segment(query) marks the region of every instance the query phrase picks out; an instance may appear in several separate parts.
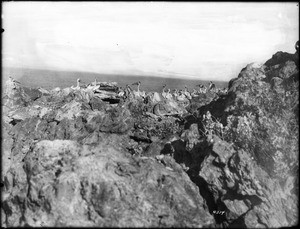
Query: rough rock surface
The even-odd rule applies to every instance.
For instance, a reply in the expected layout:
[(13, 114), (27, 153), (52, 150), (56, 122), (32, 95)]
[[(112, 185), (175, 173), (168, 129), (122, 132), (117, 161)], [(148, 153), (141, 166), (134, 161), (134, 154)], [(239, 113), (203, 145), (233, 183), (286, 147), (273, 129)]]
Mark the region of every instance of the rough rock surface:
[[(33, 226), (144, 227), (241, 227), (247, 228), (264, 227), (285, 227), (297, 224), (298, 188), (299, 178), (290, 175), (283, 181), (272, 177), (251, 154), (234, 143), (229, 143), (212, 132), (207, 131), (203, 123), (203, 116), (208, 111), (225, 126), (229, 115), (240, 115), (242, 106), (259, 114), (258, 101), (253, 99), (253, 94), (268, 92), (289, 94), (299, 82), (299, 55), (279, 52), (264, 64), (253, 63), (246, 66), (237, 77), (229, 82), (228, 93), (220, 94), (210, 92), (182, 101), (164, 100), (163, 98), (158, 101), (132, 95), (118, 97), (118, 88), (115, 83), (100, 83), (96, 90), (88, 89), (56, 88), (51, 90), (24, 88), (11, 78), (7, 83), (2, 101), (3, 106), (2, 181), (4, 185), (1, 213), (3, 227)], [(293, 112), (299, 115), (299, 102), (295, 101)]]
[[(190, 177), (198, 186), (201, 194), (207, 202), (210, 213), (214, 215), (218, 227), (243, 227), (247, 228), (264, 227), (287, 227), (298, 223), (298, 178), (292, 175), (283, 180), (271, 177), (249, 153), (234, 146), (214, 135), (203, 136), (204, 130), (202, 116), (209, 110), (215, 119), (219, 119), (225, 126), (228, 115), (239, 115), (238, 107), (244, 106), (253, 112), (259, 111), (258, 102), (254, 100), (252, 89), (257, 89), (258, 94), (264, 90), (276, 93), (290, 93), (299, 82), (299, 63), (294, 61), (299, 60), (297, 54), (287, 54), (277, 53), (265, 64), (248, 64), (241, 72), (238, 77), (230, 81), (228, 94), (219, 97), (206, 104), (199, 104), (197, 118), (191, 118), (180, 140), (172, 141), (164, 147), (163, 153), (172, 155), (177, 162), (183, 165)], [(295, 112), (299, 114), (299, 100), (295, 105)], [(194, 128), (197, 123), (199, 128)]]
[(242, 225), (248, 228), (265, 227), (284, 227), (297, 224), (297, 203), (295, 202), (296, 194), (291, 192), (294, 181), (294, 177), (289, 179), (281, 186), (278, 180), (270, 178), (270, 176), (258, 166), (256, 162), (245, 152), (241, 150), (235, 150), (229, 144), (214, 136), (211, 150), (200, 166), (198, 175), (195, 175), (194, 179), (198, 179), (206, 185), (214, 200), (211, 204), (217, 206), (217, 210), (225, 212), (220, 221), (224, 225), (231, 227), (239, 225)]
[(32, 151), (28, 153), (24, 159), (24, 168), (22, 176), (13, 179), (18, 179), (19, 191), (14, 190), (13, 183), (6, 180), (6, 188), (9, 196), (5, 200), (6, 226), (67, 226), (134, 227), (156, 227), (160, 226), (167, 227), (205, 227), (214, 223), (213, 217), (205, 211), (205, 204), (196, 187), (173, 159), (169, 158), (167, 166), (152, 158), (133, 157), (117, 144), (118, 140), (116, 136), (114, 141), (108, 139), (93, 147), (86, 145), (81, 145), (73, 141), (67, 140), (41, 141), (35, 145)]
[[(2, 212), (3, 225), (7, 227), (24, 226), (59, 226), (142, 227), (204, 227), (215, 224), (213, 216), (206, 211), (206, 203), (200, 195), (198, 187), (192, 182), (182, 168), (170, 157), (155, 158), (160, 152), (161, 148), (150, 147), (150, 143), (159, 142), (162, 147), (165, 141), (160, 140), (168, 131), (167, 122), (169, 126), (176, 118), (168, 117), (157, 118), (146, 115), (138, 119), (132, 119), (138, 115), (137, 110), (142, 101), (138, 100), (127, 101), (115, 104), (105, 100), (87, 90), (57, 89), (42, 93), (39, 88), (40, 97), (12, 82), (8, 82), (7, 89), (4, 97), (5, 111), (5, 117), (2, 121), (4, 128), (3, 160), (4, 166), (2, 179), (5, 185)], [(154, 129), (148, 128), (154, 123), (158, 126)], [(159, 127), (162, 123), (167, 126), (163, 129)], [(144, 149), (148, 149), (148, 154), (144, 153)]]

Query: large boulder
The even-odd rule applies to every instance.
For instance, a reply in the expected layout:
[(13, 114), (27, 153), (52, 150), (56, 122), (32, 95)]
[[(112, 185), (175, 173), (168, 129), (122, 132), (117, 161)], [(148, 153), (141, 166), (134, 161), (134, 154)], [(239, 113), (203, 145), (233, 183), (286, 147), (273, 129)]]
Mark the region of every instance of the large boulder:
[[(263, 170), (258, 165), (248, 153), (242, 150), (235, 150), (233, 146), (213, 135), (209, 152), (198, 168), (193, 167), (196, 171), (192, 176), (192, 180), (198, 180), (199, 187), (206, 191), (206, 196), (209, 196), (209, 206), (210, 210), (216, 217), (217, 222), (228, 227), (238, 226), (242, 225), (247, 228), (266, 227), (274, 227), (274, 228), (291, 226), (297, 224), (297, 206), (298, 200), (295, 188), (295, 178), (291, 177), (281, 184), (278, 180), (272, 178)], [(220, 211), (223, 214), (219, 215)]]
[(157, 103), (153, 108), (153, 113), (158, 116), (175, 115), (182, 115), (186, 113), (187, 113), (185, 106), (173, 100), (164, 100), (162, 101)]
[(288, 61), (292, 61), (296, 63), (296, 64), (299, 69), (299, 53), (292, 54), (280, 51), (276, 53), (272, 56), (272, 58), (267, 61), (266, 61), (264, 65), (268, 67), (276, 66), (276, 65), (284, 63)]
[(39, 142), (27, 155), (24, 160), (23, 172), (26, 176), (18, 189), (14, 189), (14, 193), (6, 194), (4, 212), (6, 219), (5, 226), (32, 226), (36, 227), (45, 226), (51, 227), (62, 226), (133, 227), (205, 227), (214, 224), (214, 219), (205, 209), (205, 202), (199, 194), (198, 188), (192, 183), (182, 169), (171, 158), (167, 159), (162, 164), (162, 158), (158, 161), (152, 158), (135, 158), (122, 150), (122, 146), (118, 145), (116, 140), (111, 138), (94, 147), (79, 144), (73, 141), (64, 140), (46, 141)]

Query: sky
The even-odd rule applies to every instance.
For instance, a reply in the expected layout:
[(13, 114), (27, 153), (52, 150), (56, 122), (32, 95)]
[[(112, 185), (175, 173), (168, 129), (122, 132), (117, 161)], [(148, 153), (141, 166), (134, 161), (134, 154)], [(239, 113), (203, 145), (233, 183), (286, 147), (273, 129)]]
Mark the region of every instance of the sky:
[(2, 27), (6, 30), (2, 35), (2, 67), (11, 67), (73, 71), (146, 76), (179, 77), (206, 80), (223, 80), (227, 81), (235, 77), (246, 64), (254, 62), (263, 63), (278, 51), (295, 52), (294, 46), (299, 37), (299, 7), (297, 2), (253, 3), (223, 2), (2, 2)]

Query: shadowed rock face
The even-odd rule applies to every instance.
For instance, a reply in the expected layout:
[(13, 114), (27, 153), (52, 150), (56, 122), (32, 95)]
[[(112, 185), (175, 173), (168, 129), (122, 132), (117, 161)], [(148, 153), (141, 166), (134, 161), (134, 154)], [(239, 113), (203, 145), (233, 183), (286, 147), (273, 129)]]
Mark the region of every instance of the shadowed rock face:
[(199, 191), (201, 195), (205, 200), (208, 206), (208, 211), (215, 217), (217, 227), (243, 227), (247, 228), (266, 227), (283, 227), (297, 224), (297, 205), (298, 201), (296, 187), (296, 177), (289, 177), (285, 182), (279, 182), (279, 180), (271, 177), (265, 172), (247, 152), (235, 149), (232, 144), (227, 143), (214, 134), (210, 138), (205, 140), (200, 138), (198, 130), (193, 123), (188, 131), (186, 130), (181, 139), (173, 141), (168, 145), (166, 145), (162, 153), (172, 155), (177, 162), (184, 165), (185, 169), (193, 182), (199, 187)]
[(286, 182), (282, 187), (278, 180), (270, 178), (266, 172), (262, 170), (252, 158), (245, 152), (241, 150), (235, 151), (229, 144), (214, 136), (212, 148), (209, 154), (201, 164), (199, 170), (199, 178), (206, 184), (209, 191), (213, 196), (215, 203), (221, 211), (225, 211), (223, 223), (230, 227), (237, 224), (237, 222), (244, 224), (247, 228), (264, 227), (279, 227), (291, 225), (296, 223), (297, 213), (295, 200), (296, 196), (287, 190), (295, 180), (292, 178)]
[[(204, 127), (201, 121), (204, 114), (208, 111), (225, 125), (229, 115), (243, 115), (243, 111), (238, 109), (244, 106), (245, 111), (256, 113), (260, 104), (253, 95), (258, 95), (265, 91), (270, 93), (284, 95), (291, 92), (299, 85), (299, 69), (296, 54), (287, 54), (277, 53), (264, 65), (250, 64), (243, 69), (237, 78), (233, 79), (229, 84), (229, 91), (227, 95), (221, 96), (207, 104), (199, 105), (197, 118), (190, 119), (185, 131), (180, 140), (172, 141), (164, 147), (163, 153), (172, 155), (177, 162), (184, 165), (192, 181), (198, 185), (200, 193), (206, 201), (209, 211), (215, 218), (217, 227), (243, 227), (247, 228), (264, 227), (285, 227), (296, 224), (298, 220), (297, 212), (298, 200), (298, 178), (294, 175), (287, 176), (286, 180), (281, 180), (269, 175), (261, 165), (262, 163), (253, 157), (250, 153), (238, 148), (234, 143), (230, 144), (215, 135), (203, 135)], [(294, 98), (294, 110), (295, 114), (299, 114), (299, 101)], [(198, 123), (198, 128), (193, 127)], [(286, 154), (292, 153), (287, 150)], [(285, 119), (285, 123), (290, 121)]]

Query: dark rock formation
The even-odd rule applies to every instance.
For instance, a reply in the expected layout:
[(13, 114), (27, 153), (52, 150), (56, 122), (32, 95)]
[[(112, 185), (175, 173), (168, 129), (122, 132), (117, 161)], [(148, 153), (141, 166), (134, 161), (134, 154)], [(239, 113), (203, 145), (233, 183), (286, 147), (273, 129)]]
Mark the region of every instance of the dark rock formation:
[(222, 219), (219, 219), (222, 224), (231, 227), (239, 225), (243, 225), (248, 228), (265, 227), (282, 227), (295, 224), (297, 223), (297, 212), (296, 195), (292, 191), (293, 183), (295, 178), (291, 177), (281, 186), (277, 179), (273, 179), (264, 171), (259, 167), (253, 158), (250, 158), (249, 154), (241, 150), (234, 150), (232, 146), (215, 136), (214, 135), (211, 151), (201, 164), (199, 170), (199, 174), (192, 179), (201, 180), (201, 185), (205, 184), (209, 193), (213, 196), (213, 203), (210, 205), (218, 208), (211, 211), (225, 211)]
[(118, 227), (205, 227), (214, 223), (214, 218), (204, 210), (205, 204), (196, 187), (182, 170), (174, 161), (170, 160), (167, 166), (152, 158), (136, 158), (123, 151), (121, 145), (117, 144), (118, 138), (113, 139), (108, 138), (95, 147), (91, 147), (67, 140), (41, 141), (30, 151), (24, 159), (24, 167), (22, 176), (18, 178), (19, 190), (15, 190), (12, 183), (7, 180), (7, 187), (8, 197), (4, 200), (5, 206), (4, 211), (6, 215), (5, 222), (7, 226), (79, 226)]
[[(298, 135), (299, 118), (297, 118), (299, 113), (299, 72), (297, 54), (277, 53), (265, 65), (253, 64), (247, 65), (241, 72), (238, 77), (230, 81), (228, 93), (213, 100), (209, 103), (199, 105), (197, 119), (190, 119), (187, 129), (179, 140), (172, 142), (164, 147), (162, 153), (172, 155), (177, 162), (184, 165), (192, 181), (198, 185), (201, 194), (207, 202), (210, 213), (214, 215), (217, 225), (223, 227), (285, 227), (297, 224), (298, 188), (297, 189), (298, 180), (297, 175), (298, 161), (296, 142), (300, 140), (297, 136), (292, 141), (286, 140)], [(219, 120), (225, 127), (228, 123), (228, 118), (241, 124), (229, 123), (234, 128), (240, 128), (241, 134), (245, 136), (245, 141), (227, 143), (216, 135), (215, 128), (206, 133), (208, 126), (203, 120), (203, 116), (209, 111), (212, 115), (213, 119), (211, 124), (216, 124), (215, 120)], [(256, 138), (251, 139), (251, 134), (247, 134), (242, 122), (246, 125), (251, 121), (254, 126), (252, 131), (256, 131)], [(276, 123), (282, 123), (280, 128), (273, 128), (271, 133), (263, 136), (263, 131)], [(283, 150), (285, 158), (279, 159), (273, 153), (277, 150)], [(274, 146), (274, 139), (276, 134), (282, 141), (281, 145)], [(231, 133), (225, 128), (222, 137), (238, 137), (240, 136), (226, 135)], [(253, 121), (247, 119), (249, 113), (254, 115)], [(285, 128), (290, 125), (294, 128), (285, 133)], [(273, 170), (281, 171), (274, 177)], [(199, 132), (192, 126), (198, 124)], [(248, 136), (251, 141), (246, 142)], [(252, 141), (252, 146), (247, 146)], [(286, 170), (280, 170), (281, 166)], [(272, 149), (267, 153), (267, 149)], [(294, 160), (295, 163), (288, 162)], [(272, 168), (271, 163), (275, 163)], [(234, 139), (225, 139), (229, 141)]]

